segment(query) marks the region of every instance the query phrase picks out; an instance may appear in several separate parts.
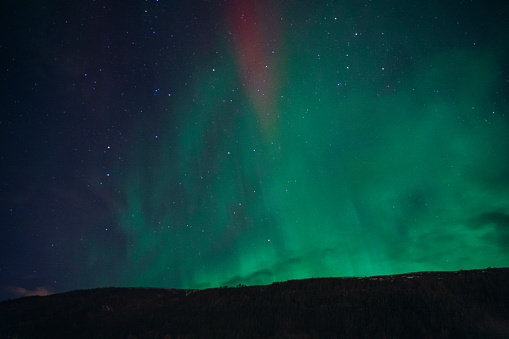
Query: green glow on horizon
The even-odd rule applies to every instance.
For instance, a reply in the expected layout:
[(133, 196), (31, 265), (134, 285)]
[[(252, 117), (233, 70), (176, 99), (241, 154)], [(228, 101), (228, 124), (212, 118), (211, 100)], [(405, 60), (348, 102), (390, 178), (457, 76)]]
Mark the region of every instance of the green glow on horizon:
[(194, 82), (168, 100), (168, 110), (180, 118), (170, 121), (162, 118), (158, 139), (141, 142), (134, 150), (126, 182), (121, 183), (126, 201), (118, 212), (120, 230), (127, 238), (123, 285), (195, 288), (242, 284), (267, 284), (274, 281), (327, 276), (362, 276), (433, 270), (450, 270), (507, 266), (509, 255), (506, 249), (509, 242), (507, 176), (509, 167), (506, 107), (491, 108), (499, 61), (488, 52), (482, 54), (468, 50), (454, 50), (421, 56), (396, 74), (389, 64), (392, 56), (376, 58), (363, 52), (370, 43), (352, 40), (350, 50), (320, 38), (318, 29), (302, 42), (288, 31), (278, 60), (281, 64), (275, 124), (270, 135), (261, 128), (253, 107), (236, 78), (235, 62), (226, 49), (221, 52), (225, 59), (204, 60), (193, 75)]

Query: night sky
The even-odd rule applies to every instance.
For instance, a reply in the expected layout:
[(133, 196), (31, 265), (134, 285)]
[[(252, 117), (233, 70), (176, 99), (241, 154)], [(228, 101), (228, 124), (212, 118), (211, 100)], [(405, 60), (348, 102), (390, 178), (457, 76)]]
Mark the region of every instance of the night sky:
[(509, 266), (509, 6), (506, 1), (163, 1), (4, 1), (0, 6), (0, 69), (1, 91), (0, 132), (0, 298), (110, 286), (139, 286), (191, 288), (263, 284), (292, 279), (338, 276), (363, 276), (434, 270), (453, 270)]

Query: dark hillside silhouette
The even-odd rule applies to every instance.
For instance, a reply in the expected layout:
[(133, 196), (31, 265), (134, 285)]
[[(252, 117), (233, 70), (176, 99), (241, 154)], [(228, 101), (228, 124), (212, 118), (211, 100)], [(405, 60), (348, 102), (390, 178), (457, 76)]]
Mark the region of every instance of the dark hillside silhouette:
[(0, 302), (0, 338), (7, 338), (266, 338), (505, 338), (509, 338), (509, 268), (448, 272), (425, 272), (361, 278), (320, 278), (279, 282), (264, 286), (243, 286), (198, 290), (139, 288), (106, 288), (76, 291), (43, 297), (28, 297)]

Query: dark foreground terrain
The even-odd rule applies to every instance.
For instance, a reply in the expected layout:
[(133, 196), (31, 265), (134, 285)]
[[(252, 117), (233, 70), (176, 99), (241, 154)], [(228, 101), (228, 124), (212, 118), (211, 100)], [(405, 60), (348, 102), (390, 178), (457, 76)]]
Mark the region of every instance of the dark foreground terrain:
[(106, 288), (76, 291), (43, 297), (28, 297), (0, 302), (0, 338), (263, 338), (411, 338), (509, 338), (509, 268), (489, 269), (452, 272), (427, 272), (363, 278), (322, 278), (290, 281), (264, 286), (245, 286), (200, 290), (157, 289), (151, 288)]

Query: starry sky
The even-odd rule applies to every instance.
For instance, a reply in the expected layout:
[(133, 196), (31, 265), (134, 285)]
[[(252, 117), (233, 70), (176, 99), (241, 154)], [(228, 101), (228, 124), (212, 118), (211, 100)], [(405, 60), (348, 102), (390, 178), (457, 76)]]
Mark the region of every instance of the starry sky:
[(453, 270), (509, 266), (509, 5), (504, 1), (303, 1), (250, 1), (246, 0), (176, 1), (7, 1), (0, 4), (0, 76), (2, 104), (0, 114), (0, 299), (108, 286), (139, 286), (191, 288), (263, 284), (292, 279), (339, 276), (363, 276), (434, 270)]

